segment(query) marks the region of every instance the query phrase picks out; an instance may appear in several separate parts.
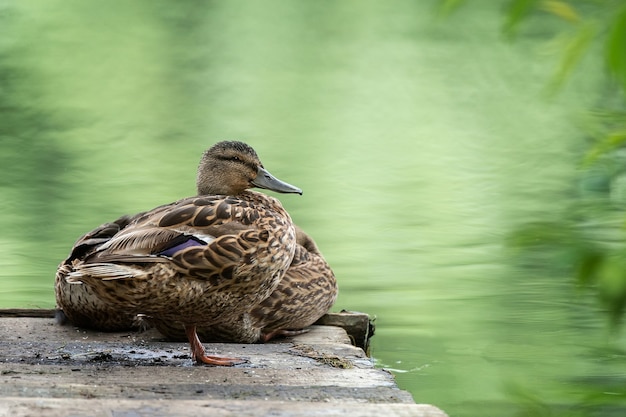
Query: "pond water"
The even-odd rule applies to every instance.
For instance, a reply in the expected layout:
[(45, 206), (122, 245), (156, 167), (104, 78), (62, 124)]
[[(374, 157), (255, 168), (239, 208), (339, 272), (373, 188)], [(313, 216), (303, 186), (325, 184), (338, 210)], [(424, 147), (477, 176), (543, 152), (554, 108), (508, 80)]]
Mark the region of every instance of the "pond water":
[(625, 337), (608, 333), (605, 319), (591, 294), (577, 290), (570, 275), (553, 267), (550, 254), (524, 263), (506, 242), (511, 233), (526, 222), (558, 219), (575, 198), (577, 168), (585, 143), (576, 120), (598, 97), (597, 69), (588, 64), (559, 95), (547, 100), (543, 92), (556, 62), (544, 53), (543, 25), (511, 44), (501, 40), (499, 5), (485, 1), (443, 21), (434, 19), (434, 2), (318, 1), (140, 2), (63, 1), (19, 2), (3, 6), (0, 12), (1, 165), (0, 307), (54, 307), (53, 273), (79, 234), (123, 214), (141, 211), (194, 193), (195, 168), (202, 150), (221, 139), (240, 139), (254, 146), (269, 171), (304, 190), (304, 196), (279, 196), (295, 221), (314, 237), (338, 276), (341, 292), (335, 308), (363, 311), (377, 317), (372, 352), (380, 366), (393, 370), (401, 387), (410, 391), (417, 401), (435, 404), (454, 416), (625, 415)]

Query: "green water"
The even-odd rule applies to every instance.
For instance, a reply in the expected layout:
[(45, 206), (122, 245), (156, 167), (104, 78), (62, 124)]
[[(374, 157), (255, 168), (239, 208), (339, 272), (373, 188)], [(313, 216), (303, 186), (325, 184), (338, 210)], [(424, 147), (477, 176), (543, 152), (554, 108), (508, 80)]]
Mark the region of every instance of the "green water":
[(393, 370), (401, 387), (410, 391), (418, 402), (434, 403), (453, 416), (620, 415), (625, 414), (626, 339), (608, 336), (605, 320), (590, 293), (577, 291), (567, 273), (555, 273), (549, 255), (529, 266), (522, 263), (504, 243), (511, 230), (528, 221), (557, 219), (575, 197), (577, 165), (586, 143), (576, 124), (582, 112), (598, 99), (597, 69), (586, 63), (562, 93), (548, 101), (543, 94), (555, 61), (545, 54), (541, 26), (511, 45), (499, 37), (501, 18), (497, 2), (482, 2), (445, 21), (435, 21), (432, 1), (366, 1), (90, 2), (64, 1), (7, 2), (0, 6), (0, 196), (0, 281), (0, 307), (54, 307), (53, 279), (55, 268), (80, 234), (121, 214), (138, 212), (194, 193), (195, 170), (201, 151), (220, 139), (241, 139), (254, 146), (269, 171), (304, 190), (304, 196), (279, 196), (295, 221), (314, 237), (338, 276), (341, 293), (334, 309), (362, 310), (378, 317), (372, 352), (380, 366)]

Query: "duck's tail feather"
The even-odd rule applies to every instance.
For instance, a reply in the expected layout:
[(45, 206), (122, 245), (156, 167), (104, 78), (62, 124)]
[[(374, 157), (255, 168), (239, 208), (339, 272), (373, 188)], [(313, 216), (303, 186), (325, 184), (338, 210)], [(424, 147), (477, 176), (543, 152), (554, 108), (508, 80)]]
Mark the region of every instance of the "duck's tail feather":
[(108, 281), (109, 280), (143, 278), (147, 278), (149, 274), (147, 271), (128, 265), (123, 265), (111, 263), (89, 263), (76, 266), (73, 271), (66, 276), (66, 281), (69, 283), (82, 283), (92, 279)]

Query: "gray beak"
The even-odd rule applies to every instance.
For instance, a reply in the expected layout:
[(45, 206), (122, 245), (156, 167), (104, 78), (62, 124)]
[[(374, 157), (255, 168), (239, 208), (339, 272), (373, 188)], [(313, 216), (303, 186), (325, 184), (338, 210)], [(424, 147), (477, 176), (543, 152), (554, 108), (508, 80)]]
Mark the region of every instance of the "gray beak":
[(282, 181), (273, 176), (273, 175), (263, 168), (259, 166), (256, 178), (252, 182), (253, 185), (259, 188), (266, 189), (281, 193), (296, 193), (302, 195), (302, 190), (299, 188)]

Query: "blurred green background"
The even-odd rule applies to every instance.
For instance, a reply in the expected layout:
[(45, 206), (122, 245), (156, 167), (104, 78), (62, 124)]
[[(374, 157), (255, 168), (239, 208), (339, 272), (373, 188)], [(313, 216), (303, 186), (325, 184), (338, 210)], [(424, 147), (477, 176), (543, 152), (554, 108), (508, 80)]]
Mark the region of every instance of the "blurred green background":
[(120, 215), (142, 211), (195, 193), (195, 170), (202, 150), (222, 139), (240, 139), (254, 146), (269, 171), (304, 190), (304, 196), (279, 196), (295, 221), (315, 238), (338, 277), (341, 293), (334, 309), (360, 310), (377, 317), (372, 352), (379, 366), (393, 370), (401, 387), (410, 391), (417, 402), (433, 403), (454, 416), (623, 416), (626, 412), (626, 341), (619, 324), (626, 294), (622, 251), (626, 182), (624, 158), (623, 87), (617, 74), (626, 67), (624, 2), (608, 1), (287, 1), (50, 1), (0, 2), (0, 229), (0, 307), (54, 308), (53, 272), (79, 235)]

